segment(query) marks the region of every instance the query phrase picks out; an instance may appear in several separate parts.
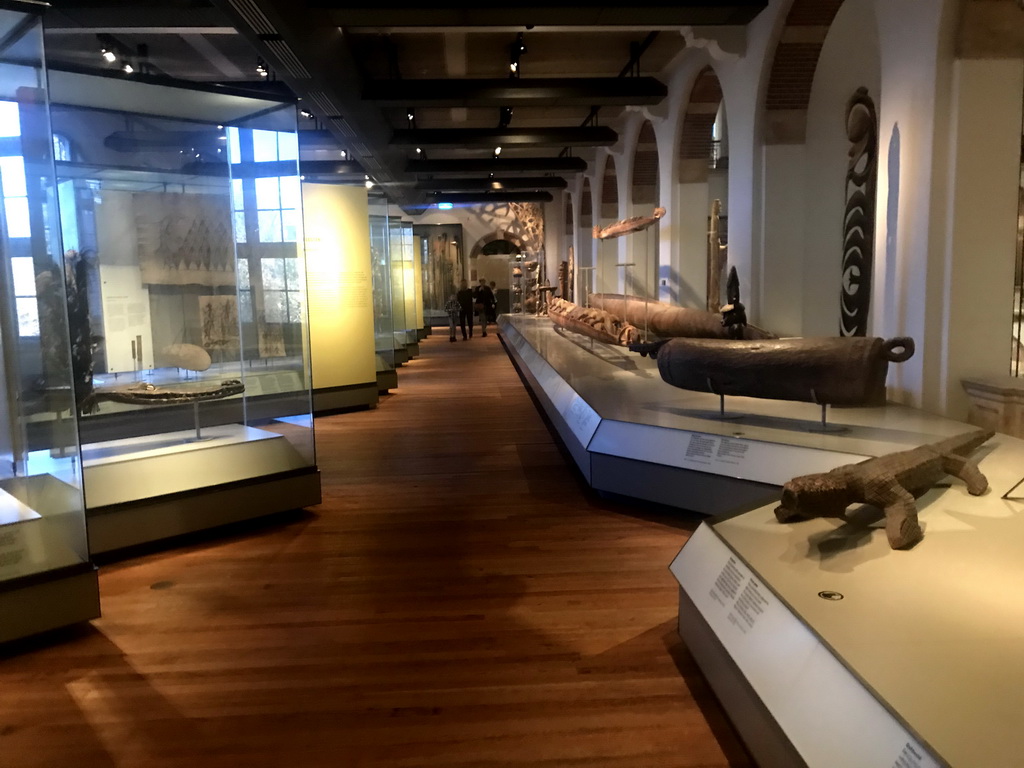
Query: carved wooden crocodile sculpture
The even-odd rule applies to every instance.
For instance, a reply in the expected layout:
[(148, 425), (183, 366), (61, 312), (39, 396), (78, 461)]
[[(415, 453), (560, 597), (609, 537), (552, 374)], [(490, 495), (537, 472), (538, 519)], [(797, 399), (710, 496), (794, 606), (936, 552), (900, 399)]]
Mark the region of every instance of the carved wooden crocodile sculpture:
[(880, 508), (885, 512), (887, 540), (893, 549), (909, 547), (923, 538), (914, 500), (948, 474), (965, 481), (969, 494), (981, 495), (988, 489), (988, 482), (974, 461), (967, 459), (973, 451), (994, 435), (992, 431), (978, 430), (912, 449), (872, 458), (856, 464), (840, 466), (828, 472), (797, 477), (784, 484), (781, 503), (775, 510), (776, 518), (781, 522), (818, 517), (843, 517), (848, 506), (855, 503), (866, 503)]

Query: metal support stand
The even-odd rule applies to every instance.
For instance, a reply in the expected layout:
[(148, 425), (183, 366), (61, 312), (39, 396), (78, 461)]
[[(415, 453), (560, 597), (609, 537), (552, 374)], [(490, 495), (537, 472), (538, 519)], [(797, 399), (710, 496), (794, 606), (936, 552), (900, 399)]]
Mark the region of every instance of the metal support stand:
[(812, 401), (820, 406), (820, 425), (811, 427), (809, 431), (823, 433), (839, 433), (847, 431), (847, 427), (836, 425), (830, 425), (827, 421), (827, 404), (818, 402), (815, 390), (811, 390)]
[(199, 402), (195, 401), (193, 404), (193, 410), (195, 430), (195, 440), (198, 441), (202, 440), (199, 413)]

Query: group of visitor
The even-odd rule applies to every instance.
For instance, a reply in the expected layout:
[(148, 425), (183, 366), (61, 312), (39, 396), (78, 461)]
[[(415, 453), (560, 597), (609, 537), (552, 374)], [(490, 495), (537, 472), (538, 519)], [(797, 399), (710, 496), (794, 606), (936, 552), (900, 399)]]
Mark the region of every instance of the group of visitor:
[(496, 283), (492, 280), (489, 285), (485, 278), (481, 277), (478, 284), (471, 289), (466, 279), (462, 280), (456, 293), (450, 294), (444, 308), (449, 317), (450, 335), (450, 342), (456, 342), (456, 325), (460, 326), (463, 340), (472, 339), (474, 328), (474, 316), (478, 317), (483, 336), (487, 337), (487, 323), (496, 321), (496, 303), (495, 293)]

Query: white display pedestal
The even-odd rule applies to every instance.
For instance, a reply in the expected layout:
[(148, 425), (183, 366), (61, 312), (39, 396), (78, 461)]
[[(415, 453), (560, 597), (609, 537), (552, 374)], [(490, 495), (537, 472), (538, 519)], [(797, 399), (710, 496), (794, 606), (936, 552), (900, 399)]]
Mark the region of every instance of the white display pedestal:
[(983, 497), (970, 497), (961, 481), (951, 479), (917, 500), (925, 538), (909, 551), (890, 550), (877, 509), (851, 507), (846, 520), (824, 519), (778, 524), (771, 505), (701, 525), (670, 567), (680, 584), (680, 631), (759, 764), (826, 766), (830, 768), (949, 766), (1004, 768), (1021, 765), (1019, 735), (1024, 726), (1024, 567), (1021, 556), (1024, 539), (1024, 499), (1006, 495), (1024, 476), (1024, 442), (1000, 434), (977, 452), (991, 488)]
[(547, 317), (501, 316), (498, 323), (507, 350), (588, 482), (596, 489), (708, 514), (722, 514), (764, 503), (777, 497), (777, 487), (796, 475), (829, 470), (838, 466), (932, 442), (969, 429), (961, 423), (900, 406), (828, 409), (830, 423), (842, 431), (820, 432), (821, 409), (815, 404), (739, 397), (726, 398), (727, 413), (740, 418), (720, 419), (720, 400), (715, 395), (678, 389), (662, 381), (655, 361), (618, 346), (607, 345), (578, 334), (558, 331)]

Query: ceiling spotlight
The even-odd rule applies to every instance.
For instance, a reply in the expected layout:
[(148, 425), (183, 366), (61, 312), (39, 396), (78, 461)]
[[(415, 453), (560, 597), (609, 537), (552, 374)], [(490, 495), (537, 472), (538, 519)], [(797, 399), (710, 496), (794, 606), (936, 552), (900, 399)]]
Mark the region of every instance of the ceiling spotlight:
[(303, 109), (301, 110), (300, 111), (300, 115), (305, 118), (308, 119), (313, 119), (314, 115), (310, 112), (307, 110)]
[(519, 63), (516, 61), (512, 61), (510, 64), (510, 71), (514, 73), (518, 72), (518, 67)]
[(365, 180), (364, 184), (367, 189), (369, 189), (373, 188), (374, 184), (374, 183), (367, 174), (366, 176), (365, 174)]
[(416, 147), (415, 150), (416, 154), (422, 154), (422, 148), (418, 147)]
[(500, 146), (496, 146), (494, 150), (494, 156), (496, 157), (500, 156), (500, 155), (502, 151), (502, 147)]
[(341, 150), (340, 153), (340, 155), (342, 159), (346, 159), (347, 157), (347, 151), (345, 150)]
[(407, 118), (409, 121), (413, 121), (415, 119), (415, 115), (413, 111), (409, 110), (407, 113)]
[(104, 60), (108, 63), (114, 63), (116, 60), (116, 54), (112, 51), (106, 48), (101, 49), (101, 54)]
[(499, 181), (492, 181), (491, 184), (491, 188), (495, 190), (500, 190), (504, 188), (503, 184)]
[(257, 58), (256, 73), (261, 77), (265, 78), (269, 76), (269, 71), (266, 67), (264, 62), (262, 58)]
[(129, 63), (125, 63), (122, 68), (122, 71), (126, 74), (131, 74), (135, 71), (133, 66)]

